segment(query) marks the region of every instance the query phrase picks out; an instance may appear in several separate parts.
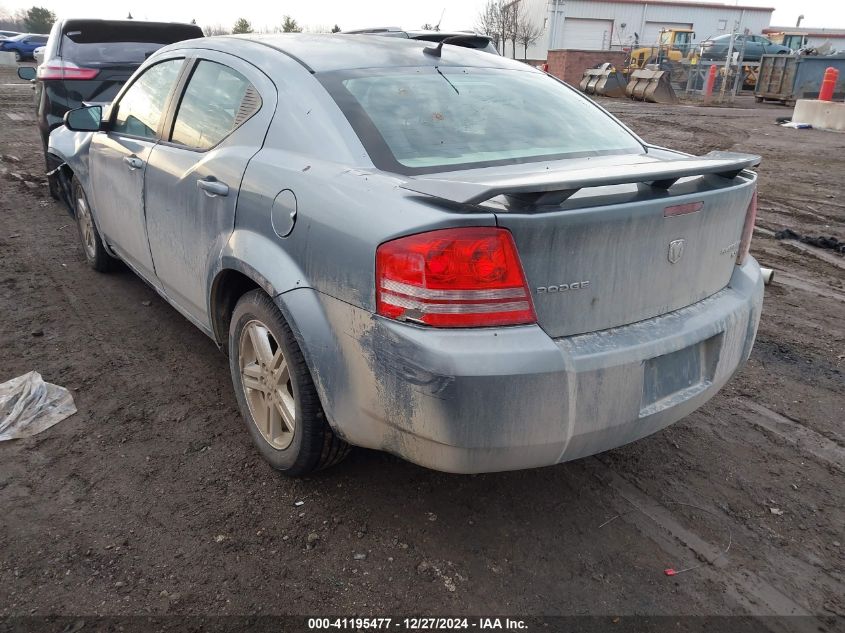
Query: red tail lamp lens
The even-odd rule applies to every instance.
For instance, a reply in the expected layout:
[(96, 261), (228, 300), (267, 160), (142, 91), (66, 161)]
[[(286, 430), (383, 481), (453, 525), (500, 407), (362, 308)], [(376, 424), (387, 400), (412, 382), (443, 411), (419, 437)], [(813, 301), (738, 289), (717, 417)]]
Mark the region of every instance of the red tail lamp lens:
[(88, 80), (93, 79), (99, 74), (99, 69), (83, 68), (69, 62), (59, 62), (57, 63), (40, 65), (37, 70), (37, 75), (39, 79), (46, 80)]
[(529, 291), (515, 245), (509, 230), (491, 227), (470, 227), (433, 231), (397, 239), (379, 246), (376, 257), (377, 311), (381, 316), (440, 327), (471, 327), (513, 325), (536, 323), (536, 318)]

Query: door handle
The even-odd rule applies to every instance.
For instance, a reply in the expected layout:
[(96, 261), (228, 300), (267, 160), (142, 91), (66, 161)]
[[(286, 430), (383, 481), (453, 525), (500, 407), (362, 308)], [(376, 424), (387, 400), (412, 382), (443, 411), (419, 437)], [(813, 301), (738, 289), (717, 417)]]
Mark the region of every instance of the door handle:
[(198, 188), (204, 191), (209, 197), (218, 196), (227, 196), (229, 192), (229, 186), (211, 177), (207, 179), (201, 179), (197, 181)]
[(144, 164), (142, 160), (136, 156), (132, 155), (130, 156), (123, 157), (123, 161), (130, 167), (128, 168), (132, 170), (141, 168)]

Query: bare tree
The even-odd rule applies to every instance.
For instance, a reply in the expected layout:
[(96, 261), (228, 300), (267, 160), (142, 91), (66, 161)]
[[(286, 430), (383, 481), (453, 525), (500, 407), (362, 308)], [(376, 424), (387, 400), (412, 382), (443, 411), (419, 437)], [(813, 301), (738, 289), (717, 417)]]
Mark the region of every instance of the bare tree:
[(203, 27), (203, 31), (204, 35), (208, 37), (222, 35), (229, 35), (229, 30), (224, 27), (220, 24), (214, 25), (207, 25)]
[(0, 7), (0, 29), (21, 32), (25, 31), (26, 10), (22, 9), (19, 9), (12, 13), (7, 12), (4, 7)]
[(492, 38), (494, 46), (498, 49), (498, 45), (499, 41), (498, 34), (497, 16), (495, 8), (497, 3), (493, 0), (488, 0), (483, 9), (479, 12), (476, 27), (479, 32)]
[(514, 0), (503, 5), (502, 10), (502, 17), (504, 24), (504, 29), (503, 34), (506, 39), (510, 40), (512, 47), (512, 58), (516, 59), (516, 45), (518, 37), (518, 29), (519, 17), (522, 12), (520, 0)]
[(527, 61), (527, 51), (528, 47), (534, 44), (542, 35), (543, 29), (532, 21), (528, 15), (523, 11), (520, 10), (517, 23), (517, 39), (523, 47), (523, 59)]
[(500, 43), (502, 56), (506, 54), (505, 48), (509, 33), (508, 20), (509, 11), (507, 10), (508, 4), (505, 0), (488, 0), (478, 17), (477, 27), (480, 32), (492, 38), (493, 42), (498, 50)]

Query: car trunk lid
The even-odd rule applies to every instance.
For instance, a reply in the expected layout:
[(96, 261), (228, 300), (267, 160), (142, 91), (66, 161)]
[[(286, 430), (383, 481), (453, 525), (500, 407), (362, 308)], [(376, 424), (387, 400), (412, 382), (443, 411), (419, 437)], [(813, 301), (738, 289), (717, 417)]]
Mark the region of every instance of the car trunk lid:
[(509, 176), (502, 171), (485, 176), (475, 169), (473, 174), (415, 178), (403, 187), (460, 205), (498, 203), (497, 222), (513, 234), (533, 298), (539, 325), (553, 338), (607, 329), (671, 312), (701, 300), (725, 288), (732, 274), (747, 209), (755, 187), (754, 176), (742, 170), (759, 163), (759, 157), (719, 152), (698, 159), (667, 153), (655, 161), (656, 151), (651, 157), (606, 157), (589, 169), (545, 169), (540, 172), (526, 172), (524, 166)]

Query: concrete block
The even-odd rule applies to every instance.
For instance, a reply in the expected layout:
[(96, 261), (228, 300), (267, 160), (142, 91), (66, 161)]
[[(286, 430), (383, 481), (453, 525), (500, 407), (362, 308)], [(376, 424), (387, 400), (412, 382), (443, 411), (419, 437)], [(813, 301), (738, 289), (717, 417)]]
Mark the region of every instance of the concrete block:
[(818, 129), (845, 131), (845, 102), (829, 102), (806, 99), (799, 99), (796, 103), (792, 118), (792, 122), (807, 123)]
[(17, 66), (18, 62), (15, 60), (15, 56), (13, 52), (0, 52), (0, 66)]

